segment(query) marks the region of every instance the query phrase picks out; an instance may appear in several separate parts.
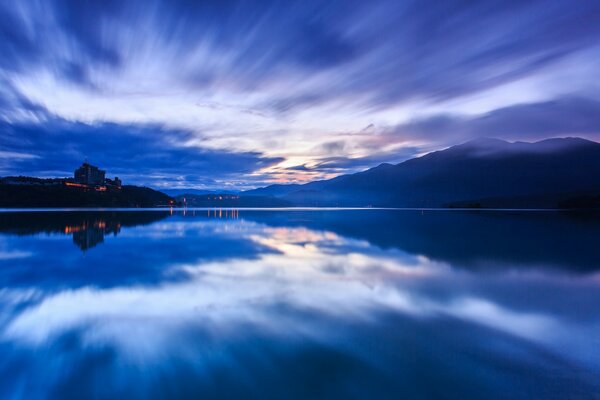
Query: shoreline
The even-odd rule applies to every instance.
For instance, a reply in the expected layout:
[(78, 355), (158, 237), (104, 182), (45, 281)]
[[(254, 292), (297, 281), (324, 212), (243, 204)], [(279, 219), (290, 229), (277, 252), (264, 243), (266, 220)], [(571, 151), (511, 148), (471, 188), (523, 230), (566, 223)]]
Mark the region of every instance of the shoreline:
[(422, 208), (414, 207), (302, 207), (297, 207), (145, 207), (79, 207), (67, 207), (63, 208), (57, 207), (15, 208), (0, 208), (0, 213), (21, 212), (75, 212), (82, 211), (86, 212), (97, 211), (105, 212), (113, 211), (124, 212), (147, 211), (196, 211), (229, 210), (266, 211), (358, 211), (377, 210), (382, 211), (386, 210), (391, 211), (469, 211), (516, 212), (600, 212), (600, 208), (469, 208), (447, 207), (426, 207)]

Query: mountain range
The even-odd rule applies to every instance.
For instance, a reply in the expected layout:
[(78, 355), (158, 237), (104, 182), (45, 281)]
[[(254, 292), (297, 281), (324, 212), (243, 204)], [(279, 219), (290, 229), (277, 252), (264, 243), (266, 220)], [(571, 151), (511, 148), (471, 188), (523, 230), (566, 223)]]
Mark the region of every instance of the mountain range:
[(521, 207), (525, 208), (584, 207), (600, 207), (600, 143), (584, 139), (571, 137), (541, 140), (537, 142), (508, 142), (503, 140), (488, 138), (477, 139), (396, 164), (383, 164), (359, 173), (344, 175), (328, 180), (317, 181), (305, 184), (273, 185), (243, 192), (241, 196), (269, 196), (278, 198), (296, 206), (451, 207)]
[(569, 137), (542, 140), (537, 142), (511, 142), (488, 138), (477, 139), (395, 164), (383, 164), (359, 173), (343, 175), (330, 179), (301, 184), (279, 184), (237, 193), (227, 193), (223, 191), (190, 193), (186, 192), (173, 198), (163, 193), (147, 188), (123, 186), (121, 190), (101, 192), (65, 186), (63, 180), (26, 177), (0, 177), (0, 207), (154, 207), (158, 205), (181, 205), (195, 207), (394, 207), (427, 208), (600, 208), (600, 143), (580, 138)]

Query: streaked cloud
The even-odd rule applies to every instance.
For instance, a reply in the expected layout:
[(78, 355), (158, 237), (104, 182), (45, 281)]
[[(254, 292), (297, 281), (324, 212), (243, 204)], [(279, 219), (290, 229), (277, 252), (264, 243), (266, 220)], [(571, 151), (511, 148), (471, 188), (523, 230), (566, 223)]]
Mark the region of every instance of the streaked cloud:
[[(527, 136), (584, 134), (595, 139), (595, 132), (561, 122), (562, 129), (549, 129), (550, 123), (532, 109), (530, 114), (521, 105), (535, 103), (553, 105), (555, 115), (587, 112), (584, 104), (567, 99), (598, 101), (596, 72), (600, 66), (600, 4), (594, 2), (540, 1), (490, 1), (473, 4), (458, 2), (339, 1), (247, 2), (231, 0), (216, 2), (176, 1), (99, 1), (56, 0), (44, 2), (27, 1), (0, 4), (0, 119), (16, 129), (36, 123), (41, 132), (57, 128), (56, 119), (91, 127), (106, 126), (120, 127), (161, 126), (161, 141), (193, 158), (196, 151), (201, 165), (207, 154), (253, 154), (269, 160), (268, 165), (247, 163), (214, 180), (214, 168), (183, 167), (176, 159), (147, 160), (148, 175), (139, 181), (158, 186), (165, 184), (162, 172), (167, 166), (178, 171), (182, 185), (224, 184), (248, 186), (271, 180), (299, 181), (367, 168), (370, 161), (397, 162), (410, 155), (447, 145), (456, 138), (482, 136), (521, 138), (519, 128), (527, 127)], [(17, 163), (22, 174), (50, 173), (40, 163)], [(34, 141), (19, 147), (18, 153), (45, 156)], [(1, 137), (0, 152), (16, 152), (9, 138)], [(107, 168), (114, 165), (93, 150), (88, 156)], [(387, 134), (396, 127), (401, 127), (405, 136)], [(122, 168), (119, 173), (135, 178), (135, 171)], [(78, 148), (86, 145), (66, 141), (64, 146)], [(502, 129), (491, 118), (509, 121)], [(335, 171), (318, 168), (333, 163), (338, 166)]]
[(0, 122), (0, 133), (3, 138), (3, 146), (14, 150), (9, 152), (0, 152), (0, 175), (17, 175), (22, 171), (34, 171), (43, 176), (70, 176), (75, 168), (85, 159), (98, 164), (107, 169), (110, 176), (118, 175), (127, 182), (171, 188), (189, 185), (197, 187), (227, 187), (234, 181), (240, 187), (265, 183), (266, 177), (256, 172), (282, 161), (282, 158), (268, 157), (256, 152), (232, 152), (203, 148), (187, 143), (193, 135), (190, 131), (169, 129), (158, 125), (146, 125), (103, 123), (91, 124), (55, 119), (42, 124), (10, 123)]
[(415, 138), (426, 137), (450, 144), (482, 136), (499, 137), (514, 140), (535, 140), (549, 137), (570, 136), (579, 136), (594, 139), (600, 138), (600, 101), (594, 99), (581, 97), (564, 97), (542, 102), (517, 104), (497, 109), (487, 113), (471, 116), (445, 114), (433, 115), (398, 125), (393, 130), (391, 136), (397, 135), (403, 138)]

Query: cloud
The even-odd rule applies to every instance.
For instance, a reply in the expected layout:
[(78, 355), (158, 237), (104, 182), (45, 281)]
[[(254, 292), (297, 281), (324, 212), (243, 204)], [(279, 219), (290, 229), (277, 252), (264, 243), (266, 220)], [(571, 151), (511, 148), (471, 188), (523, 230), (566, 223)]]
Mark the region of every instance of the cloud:
[(22, 156), (0, 159), (0, 175), (19, 175), (62, 176), (69, 175), (85, 159), (107, 170), (110, 176), (117, 175), (125, 179), (126, 183), (144, 184), (159, 187), (209, 187), (225, 185), (225, 181), (236, 180), (252, 181), (261, 178), (250, 175), (279, 162), (282, 158), (268, 157), (256, 152), (238, 153), (187, 145), (187, 141), (194, 136), (192, 132), (171, 129), (156, 125), (126, 125), (110, 123), (88, 124), (57, 119), (53, 119), (42, 123), (0, 123), (0, 134), (2, 138), (1, 154), (17, 154)]
[[(203, 185), (248, 185), (270, 179), (260, 170), (286, 157), (288, 165), (305, 165), (311, 174), (352, 171), (385, 161), (395, 162), (423, 148), (434, 149), (477, 134), (506, 137), (556, 135), (566, 131), (590, 135), (594, 118), (585, 107), (591, 102), (559, 99), (555, 109), (569, 109), (570, 123), (531, 107), (526, 110), (514, 101), (530, 101), (528, 88), (535, 86), (537, 101), (571, 93), (573, 100), (594, 92), (600, 39), (600, 2), (490, 1), (471, 4), (455, 1), (433, 2), (378, 0), (368, 2), (342, 0), (262, 1), (258, 2), (231, 0), (215, 2), (188, 1), (49, 0), (44, 2), (26, 1), (0, 4), (0, 89), (1, 151), (40, 156), (2, 167), (4, 172), (65, 172), (65, 167), (46, 149), (48, 137), (60, 137), (62, 159), (72, 160), (110, 143), (114, 146), (107, 148), (111, 170), (133, 178), (137, 171), (130, 159), (153, 165), (144, 180)], [(497, 110), (475, 117), (456, 114), (462, 100), (480, 98)], [(29, 141), (35, 126), (49, 134)], [(16, 132), (27, 131), (23, 144), (15, 144)], [(141, 136), (149, 136), (156, 146), (135, 142)], [(70, 135), (50, 131), (65, 126)], [(368, 127), (353, 135), (342, 135), (359, 127)], [(575, 79), (558, 79), (568, 71)], [(94, 134), (74, 134), (79, 128)], [(225, 171), (216, 176), (217, 165)]]
[(38, 120), (43, 119), (51, 114), (45, 107), (29, 99), (13, 86), (10, 81), (0, 78), (0, 120), (7, 121), (26, 118), (30, 120)]
[(478, 137), (494, 137), (517, 140), (524, 139), (538, 139), (561, 136), (580, 136), (596, 139), (600, 139), (600, 101), (594, 99), (570, 96), (542, 102), (519, 104), (497, 109), (485, 114), (473, 116), (449, 115), (436, 115), (402, 124), (394, 128), (391, 136), (397, 136), (405, 138), (427, 138), (431, 140), (446, 141), (451, 144), (457, 141), (466, 140)]
[[(390, 103), (417, 97), (444, 99), (478, 91), (526, 76), (581, 49), (593, 46), (600, 38), (600, 26), (594, 23), (600, 14), (600, 5), (593, 2), (581, 2), (574, 6), (569, 2), (513, 2), (493, 1), (466, 6), (457, 2), (433, 2), (425, 6), (420, 2), (377, 1), (372, 3), (336, 1), (324, 5), (317, 1), (299, 1), (283, 4), (273, 1), (254, 2), (231, 1), (212, 3), (181, 1), (55, 1), (40, 3), (24, 2), (17, 7), (0, 7), (3, 68), (25, 70), (35, 67), (50, 68), (59, 76), (75, 84), (88, 85), (104, 70), (115, 73), (131, 67), (140, 69), (147, 63), (161, 65), (160, 73), (169, 74), (183, 85), (217, 88), (225, 84), (244, 90), (276, 84), (295, 88), (294, 93), (276, 92), (271, 100), (275, 108), (286, 108), (345, 95), (365, 95), (375, 103)], [(305, 85), (306, 78), (314, 80), (315, 85)]]
[(369, 107), (384, 107), (392, 104), (419, 99), (441, 101), (480, 92), (525, 78), (560, 60), (586, 48), (593, 47), (600, 36), (600, 28), (592, 22), (600, 16), (600, 8), (596, 3), (570, 7), (568, 3), (559, 1), (549, 5), (544, 2), (514, 2), (508, 6), (506, 2), (493, 1), (466, 6), (453, 2), (435, 2), (424, 6), (422, 2), (388, 3), (368, 3), (368, 10), (357, 7), (357, 12), (349, 16), (346, 8), (342, 7), (344, 17), (335, 19), (338, 30), (347, 33), (353, 45), (354, 62), (342, 65), (330, 74), (325, 73), (311, 85), (298, 85), (296, 91), (283, 94), (272, 101), (273, 109), (287, 111), (295, 107), (303, 108), (318, 105), (333, 98), (347, 97), (364, 98)]
[(292, 171), (311, 172), (311, 168), (309, 168), (305, 165), (298, 165), (286, 168), (285, 169), (285, 170)]
[(359, 157), (327, 157), (320, 159), (316, 166), (312, 170), (325, 172), (338, 171), (361, 171), (385, 163), (398, 163), (421, 154), (421, 150), (416, 147), (405, 147), (396, 151), (386, 152), (382, 152), (367, 156)]

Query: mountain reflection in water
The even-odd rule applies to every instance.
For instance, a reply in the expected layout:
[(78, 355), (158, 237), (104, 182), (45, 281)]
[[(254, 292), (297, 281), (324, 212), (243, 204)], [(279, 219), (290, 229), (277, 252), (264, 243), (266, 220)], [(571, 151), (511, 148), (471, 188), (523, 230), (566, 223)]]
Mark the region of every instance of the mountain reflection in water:
[(599, 395), (600, 347), (597, 337), (600, 326), (600, 253), (596, 241), (600, 220), (592, 215), (534, 212), (520, 213), (490, 212), (367, 210), (255, 210), (144, 211), (0, 212), (0, 348), (4, 358), (0, 366), (0, 394), (2, 398), (138, 398), (191, 397), (228, 398), (457, 398), (593, 398)]

